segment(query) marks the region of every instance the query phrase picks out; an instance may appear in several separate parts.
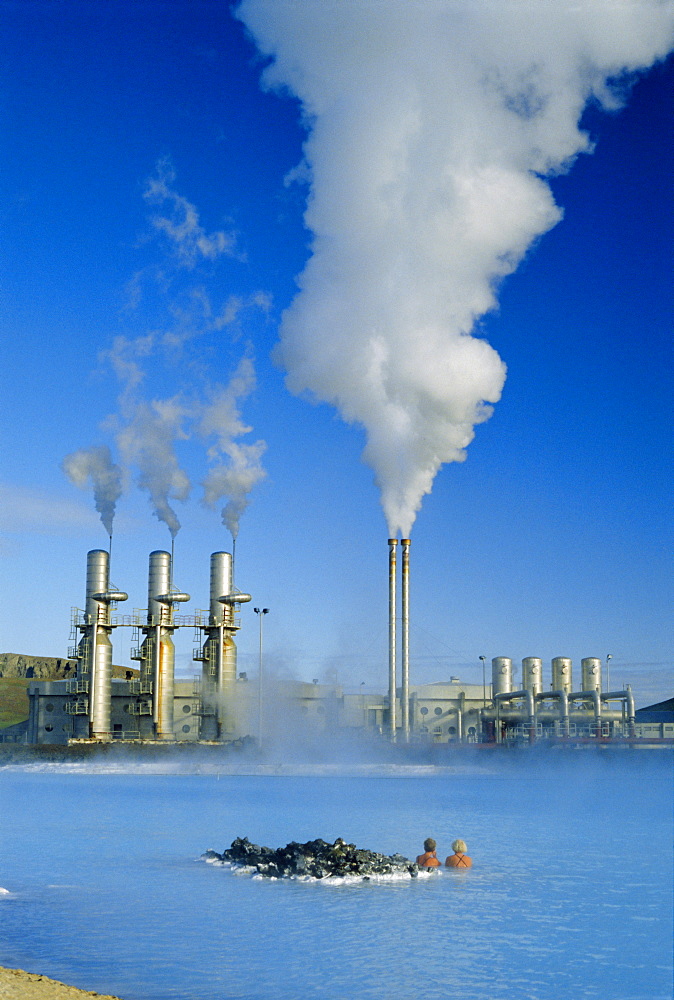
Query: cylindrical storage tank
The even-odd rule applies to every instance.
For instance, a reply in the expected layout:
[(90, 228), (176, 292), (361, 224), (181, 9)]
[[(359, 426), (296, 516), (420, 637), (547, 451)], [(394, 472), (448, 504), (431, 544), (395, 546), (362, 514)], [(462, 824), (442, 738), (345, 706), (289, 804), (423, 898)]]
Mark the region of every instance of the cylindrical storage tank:
[(582, 691), (588, 691), (595, 690), (601, 692), (602, 662), (600, 658), (591, 657), (587, 658), (583, 658), (581, 662), (582, 674)]
[(496, 657), (492, 659), (492, 677), (493, 695), (508, 693), (512, 691), (512, 659), (507, 657)]
[(85, 611), (87, 616), (87, 623), (92, 624), (99, 621), (107, 621), (107, 607), (105, 603), (95, 600), (92, 595), (106, 593), (108, 589), (109, 565), (109, 553), (104, 550), (91, 550), (87, 556), (86, 603)]
[(149, 559), (148, 600), (148, 624), (156, 625), (168, 623), (170, 616), (170, 605), (157, 601), (157, 597), (168, 594), (171, 586), (171, 556), (169, 552), (158, 550), (151, 552)]
[(93, 675), (93, 687), (90, 693), (91, 705), (91, 725), (92, 735), (95, 739), (106, 740), (111, 739), (111, 708), (112, 644), (106, 631), (98, 627), (95, 631), (95, 645), (93, 651), (94, 666)]
[(565, 657), (556, 657), (552, 659), (552, 690), (557, 691), (565, 691), (568, 695), (572, 690), (572, 660)]
[(542, 693), (542, 659), (533, 657), (527, 657), (522, 660), (522, 685), (525, 690), (529, 690), (535, 695)]
[(220, 598), (232, 593), (233, 582), (232, 575), (232, 557), (230, 553), (222, 551), (212, 553), (210, 565), (210, 625), (221, 625), (228, 615), (232, 615), (231, 606), (220, 604)]

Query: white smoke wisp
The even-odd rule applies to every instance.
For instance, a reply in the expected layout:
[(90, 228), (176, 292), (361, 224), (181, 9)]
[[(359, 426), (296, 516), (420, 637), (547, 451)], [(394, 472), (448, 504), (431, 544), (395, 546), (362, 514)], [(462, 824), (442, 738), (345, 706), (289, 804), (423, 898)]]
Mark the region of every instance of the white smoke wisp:
[(299, 293), (283, 317), (277, 357), (286, 369), (289, 389), (335, 405), (345, 420), (362, 424), (368, 434), (364, 457), (375, 473), (391, 535), (407, 534), (441, 464), (464, 459), (476, 425), (489, 417), (502, 392), (506, 368), (494, 350), (475, 334), (477, 321), (496, 306), (498, 282), (515, 270), (533, 242), (557, 223), (562, 215), (544, 178), (568, 169), (579, 152), (591, 152), (591, 142), (578, 126), (585, 105), (593, 99), (610, 108), (620, 105), (609, 81), (646, 67), (666, 55), (674, 40), (674, 7), (670, 0), (562, 0), (555, 4), (484, 0), (439, 2), (336, 0), (303, 3), (243, 0), (236, 13), (249, 29), (260, 51), (272, 59), (262, 76), (266, 87), (289, 90), (302, 101), (308, 135), (304, 148), (305, 162), (294, 174), (309, 177), (310, 191), (305, 220), (313, 235), (312, 255), (299, 279)]
[(116, 505), (123, 492), (123, 478), (122, 469), (113, 462), (109, 448), (104, 445), (76, 451), (66, 456), (61, 463), (61, 467), (72, 483), (81, 489), (87, 488), (88, 482), (92, 485), (96, 509), (108, 535), (112, 535)]
[[(211, 401), (203, 406), (199, 426), (199, 432), (203, 438), (215, 437), (215, 443), (208, 449), (208, 457), (219, 462), (209, 472), (204, 482), (204, 501), (208, 507), (214, 507), (225, 497), (227, 501), (221, 512), (223, 523), (229, 530), (234, 540), (238, 537), (240, 518), (248, 505), (251, 491), (266, 475), (261, 459), (266, 449), (265, 443), (262, 439), (250, 444), (240, 443), (236, 439), (251, 432), (252, 428), (242, 422), (239, 404), (254, 390), (256, 382), (252, 360), (248, 357), (243, 357), (228, 386), (220, 386), (213, 392)], [(220, 461), (224, 456), (228, 462)]]
[(213, 261), (223, 254), (235, 256), (236, 237), (233, 233), (220, 230), (208, 235), (200, 222), (196, 207), (184, 197), (176, 192), (172, 186), (175, 180), (175, 172), (169, 160), (164, 158), (157, 165), (156, 174), (148, 180), (144, 193), (145, 202), (164, 211), (162, 215), (158, 210), (150, 219), (153, 228), (166, 238), (176, 260), (182, 267), (193, 269), (197, 263), (203, 260)]
[(140, 488), (147, 491), (154, 515), (161, 521), (165, 522), (173, 539), (180, 528), (180, 522), (169, 500), (187, 501), (190, 490), (190, 482), (188, 476), (180, 466), (175, 451), (175, 442), (188, 436), (183, 429), (184, 422), (190, 412), (178, 398), (162, 400), (142, 401), (126, 404), (126, 424), (117, 432), (117, 443), (126, 465), (134, 465), (139, 469), (138, 484)]

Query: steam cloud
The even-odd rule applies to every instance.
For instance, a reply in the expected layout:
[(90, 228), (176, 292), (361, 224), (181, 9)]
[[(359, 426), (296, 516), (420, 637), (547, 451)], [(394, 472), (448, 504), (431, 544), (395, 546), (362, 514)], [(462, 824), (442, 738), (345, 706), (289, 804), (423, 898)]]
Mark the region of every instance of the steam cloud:
[(240, 517), (247, 507), (251, 490), (266, 474), (261, 464), (261, 460), (266, 448), (265, 442), (260, 440), (251, 444), (241, 444), (234, 439), (250, 432), (252, 428), (243, 424), (239, 409), (239, 401), (246, 398), (255, 388), (255, 375), (251, 358), (244, 357), (227, 387), (219, 387), (210, 403), (203, 407), (200, 423), (200, 432), (205, 438), (215, 434), (216, 442), (208, 451), (209, 458), (216, 459), (220, 456), (226, 456), (230, 463), (220, 463), (210, 471), (204, 483), (204, 501), (209, 506), (214, 507), (222, 497), (227, 497), (228, 501), (221, 512), (223, 522), (235, 540), (238, 535)]
[[(252, 358), (244, 355), (228, 385), (216, 385), (206, 394), (203, 362), (190, 347), (200, 338), (236, 326), (247, 310), (270, 311), (270, 295), (260, 290), (245, 297), (230, 294), (224, 303), (214, 306), (206, 286), (191, 276), (201, 262), (211, 262), (222, 255), (236, 256), (234, 235), (219, 231), (208, 235), (200, 222), (196, 207), (174, 189), (175, 175), (169, 159), (162, 159), (147, 183), (142, 197), (157, 210), (149, 219), (154, 233), (159, 235), (169, 258), (160, 266), (148, 266), (135, 274), (128, 287), (128, 313), (132, 315), (149, 290), (151, 302), (158, 291), (169, 321), (165, 330), (160, 327), (131, 338), (120, 334), (101, 356), (110, 365), (121, 385), (117, 413), (107, 418), (104, 427), (113, 433), (124, 467), (138, 470), (137, 485), (148, 494), (154, 515), (167, 526), (174, 539), (181, 526), (173, 502), (188, 500), (191, 482), (177, 455), (178, 442), (215, 437), (207, 457), (219, 462), (208, 474), (204, 485), (206, 502), (213, 507), (224, 496), (228, 501), (222, 512), (223, 520), (235, 539), (252, 489), (265, 475), (260, 461), (267, 445), (261, 440), (249, 445), (234, 440), (252, 430), (242, 422), (238, 405), (256, 386)], [(88, 477), (93, 480), (97, 507), (110, 534), (116, 499), (121, 495), (122, 473), (111, 461), (109, 450), (105, 447), (78, 451), (64, 460), (63, 469), (76, 485), (85, 486)], [(143, 387), (148, 375), (158, 368), (160, 359), (180, 362), (180, 381), (185, 391), (167, 398), (149, 398)]]
[(278, 357), (286, 369), (289, 389), (335, 405), (346, 421), (363, 424), (368, 438), (363, 457), (374, 470), (390, 532), (407, 534), (441, 464), (464, 459), (476, 425), (489, 417), (501, 394), (506, 368), (495, 351), (475, 334), (477, 321), (496, 306), (497, 284), (517, 267), (530, 245), (562, 218), (544, 177), (568, 170), (578, 153), (591, 151), (591, 142), (577, 125), (590, 99), (612, 109), (621, 103), (611, 80), (645, 67), (666, 55), (674, 40), (674, 8), (671, 2), (592, 0), (543, 4), (486, 0), (436, 2), (337, 0), (301, 3), (243, 0), (237, 11), (263, 54), (272, 58), (262, 78), (268, 88), (288, 89), (301, 100), (308, 132), (303, 162), (293, 175), (309, 178), (311, 188), (305, 220), (313, 234), (312, 255), (298, 281), (301, 290), (283, 317)]
[(173, 539), (180, 528), (180, 522), (169, 500), (174, 499), (181, 501), (187, 500), (190, 490), (190, 480), (179, 464), (175, 451), (175, 440), (187, 437), (182, 426), (187, 413), (185, 407), (176, 399), (137, 402), (134, 407), (129, 421), (118, 433), (117, 442), (126, 463), (136, 465), (139, 471), (138, 484), (141, 489), (147, 490), (155, 517), (166, 523)]
[(112, 535), (116, 504), (122, 493), (122, 469), (113, 462), (109, 448), (105, 446), (95, 446), (88, 449), (79, 450), (66, 456), (62, 463), (62, 469), (74, 485), (82, 489), (86, 488), (88, 481), (92, 484), (96, 509), (108, 535)]

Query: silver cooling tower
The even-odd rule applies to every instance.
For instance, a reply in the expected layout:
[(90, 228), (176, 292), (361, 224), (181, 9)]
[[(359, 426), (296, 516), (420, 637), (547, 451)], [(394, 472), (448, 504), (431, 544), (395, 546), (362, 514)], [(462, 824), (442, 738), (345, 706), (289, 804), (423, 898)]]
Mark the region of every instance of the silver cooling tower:
[(218, 739), (234, 731), (235, 723), (232, 690), (236, 680), (237, 653), (233, 635), (235, 629), (233, 592), (233, 556), (226, 552), (213, 552), (210, 558), (210, 595), (209, 618), (203, 650), (202, 685), (202, 738)]
[(555, 657), (552, 661), (552, 689), (559, 692), (563, 691), (568, 694), (572, 691), (572, 660), (565, 657)]
[(589, 657), (581, 659), (582, 681), (582, 691), (596, 691), (601, 692), (602, 688), (602, 659), (594, 657)]
[(535, 657), (527, 657), (522, 660), (522, 687), (527, 690), (531, 691), (535, 695), (542, 693), (542, 660)]
[(492, 679), (493, 695), (510, 693), (512, 690), (512, 659), (507, 657), (496, 657), (492, 659)]
[(112, 657), (110, 603), (127, 600), (129, 595), (120, 591), (111, 591), (109, 587), (109, 553), (104, 550), (91, 550), (87, 557), (87, 574), (83, 636), (79, 644), (79, 659), (78, 674), (84, 688), (89, 691), (88, 708), (90, 735), (99, 740), (111, 740), (111, 695)]
[(175, 648), (172, 640), (173, 622), (173, 603), (189, 601), (189, 595), (172, 590), (171, 553), (164, 551), (152, 551), (149, 561), (147, 626), (143, 630), (146, 636), (142, 649), (142, 669), (145, 681), (151, 683), (152, 695), (153, 719), (156, 739), (169, 741), (174, 739), (174, 692)]

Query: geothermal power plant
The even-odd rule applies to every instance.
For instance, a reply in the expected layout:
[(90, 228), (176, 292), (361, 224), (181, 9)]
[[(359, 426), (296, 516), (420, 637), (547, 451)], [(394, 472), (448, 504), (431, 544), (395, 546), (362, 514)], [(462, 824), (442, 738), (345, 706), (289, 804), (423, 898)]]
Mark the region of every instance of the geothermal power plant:
[[(543, 660), (527, 656), (522, 662), (520, 687), (515, 687), (513, 659), (501, 655), (492, 659), (491, 684), (486, 683), (483, 658), (483, 684), (463, 683), (456, 676), (438, 684), (410, 683), (410, 539), (388, 539), (389, 618), (388, 623), (388, 692), (345, 689), (338, 685), (288, 681), (273, 690), (273, 707), (263, 708), (263, 683), (238, 672), (236, 643), (241, 607), (252, 599), (234, 586), (232, 553), (218, 550), (210, 556), (209, 608), (186, 614), (183, 607), (191, 598), (173, 585), (172, 553), (154, 550), (149, 556), (147, 608), (123, 614), (128, 594), (110, 587), (110, 552), (96, 548), (87, 554), (84, 609), (73, 609), (71, 625), (76, 644), (68, 650), (74, 674), (64, 680), (34, 681), (29, 686), (30, 714), (24, 741), (31, 743), (109, 742), (115, 740), (168, 744), (177, 742), (234, 743), (247, 739), (263, 746), (269, 736), (272, 715), (276, 733), (321, 739), (336, 735), (368, 736), (390, 743), (513, 745), (541, 740), (634, 742), (637, 737), (672, 738), (660, 725), (646, 734), (636, 721), (632, 689), (603, 691), (602, 659), (585, 657), (575, 683), (572, 659), (560, 656), (552, 660), (549, 682), (545, 683)], [(174, 633), (187, 628), (194, 634), (194, 677), (176, 680)], [(126, 677), (113, 676), (113, 638), (119, 628), (131, 628), (131, 659), (139, 666), (125, 671)]]

